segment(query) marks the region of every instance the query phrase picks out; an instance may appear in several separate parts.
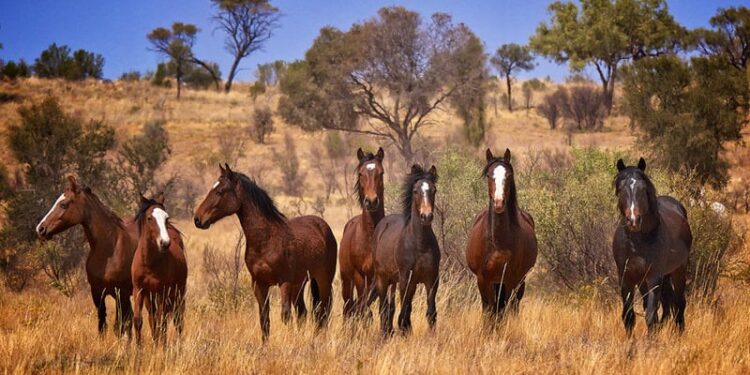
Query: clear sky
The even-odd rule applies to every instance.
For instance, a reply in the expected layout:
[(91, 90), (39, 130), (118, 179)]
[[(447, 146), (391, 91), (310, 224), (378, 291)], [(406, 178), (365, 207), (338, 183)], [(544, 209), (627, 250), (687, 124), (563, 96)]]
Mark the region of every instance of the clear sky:
[[(162, 58), (148, 49), (147, 33), (158, 26), (170, 26), (173, 21), (195, 23), (201, 30), (194, 50), (200, 58), (219, 62), (224, 75), (231, 64), (231, 56), (223, 50), (223, 33), (214, 30), (211, 20), (212, 9), (209, 0), (188, 0), (172, 1), (150, 0), (113, 1), (91, 0), (38, 0), (18, 1), (2, 0), (0, 16), (0, 42), (5, 46), (0, 52), (2, 60), (23, 58), (30, 63), (51, 43), (66, 44), (73, 49), (83, 48), (103, 55), (105, 59), (104, 74), (106, 78), (117, 78), (123, 72), (135, 69), (141, 71), (152, 70)], [(257, 64), (279, 59), (290, 60), (302, 58), (321, 28), (328, 25), (346, 29), (353, 23), (373, 17), (380, 7), (392, 5), (402, 5), (425, 16), (437, 12), (445, 12), (453, 15), (454, 21), (466, 23), (484, 42), (488, 51), (495, 51), (502, 43), (527, 43), (539, 23), (549, 18), (546, 8), (550, 1), (530, 0), (500, 0), (490, 1), (468, 0), (430, 0), (396, 1), (353, 0), (311, 1), (271, 0), (282, 12), (281, 27), (267, 43), (264, 49), (244, 60), (238, 80), (252, 80), (252, 72)], [(717, 8), (738, 5), (750, 6), (750, 0), (671, 0), (669, 4), (671, 12), (680, 23), (687, 27), (705, 26)], [(525, 76), (550, 76), (557, 81), (563, 79), (568, 73), (566, 66), (558, 66), (540, 58), (537, 69)]]

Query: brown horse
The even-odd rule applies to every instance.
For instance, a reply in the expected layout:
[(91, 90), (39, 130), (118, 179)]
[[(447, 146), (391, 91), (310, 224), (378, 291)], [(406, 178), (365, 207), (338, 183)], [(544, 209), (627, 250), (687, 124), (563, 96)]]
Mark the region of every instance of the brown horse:
[(537, 256), (537, 244), (533, 218), (518, 206), (515, 182), (510, 150), (506, 149), (504, 156), (497, 159), (488, 148), (486, 154), (486, 164), (482, 175), (487, 179), (489, 200), (489, 208), (481, 211), (477, 216), (469, 236), (466, 253), (467, 265), (476, 276), (484, 310), (487, 316), (495, 320), (502, 317), (506, 306), (510, 301), (512, 309), (516, 311), (525, 291), (525, 277), (535, 264)]
[(374, 274), (372, 254), (374, 250), (374, 231), (376, 226), (384, 216), (384, 186), (383, 177), (384, 171), (382, 163), (384, 156), (383, 148), (379, 148), (376, 154), (369, 153), (365, 154), (360, 147), (357, 152), (359, 163), (357, 170), (357, 180), (355, 187), (363, 213), (356, 216), (345, 225), (340, 246), (339, 259), (342, 284), (342, 294), (344, 302), (344, 318), (349, 317), (355, 310), (357, 303), (354, 298), (354, 290), (356, 287), (357, 299), (366, 298), (364, 293), (372, 283)]
[(251, 179), (243, 174), (234, 172), (225, 163), (219, 178), (196, 211), (194, 221), (197, 228), (206, 229), (220, 219), (233, 214), (237, 215), (247, 240), (246, 245), (245, 261), (254, 283), (254, 291), (258, 304), (263, 341), (267, 340), (270, 329), (268, 292), (270, 286), (280, 285), (282, 304), (282, 320), (287, 323), (291, 316), (291, 305), (296, 304), (298, 318), (304, 318), (306, 311), (302, 292), (307, 281), (310, 281), (315, 317), (319, 327), (324, 326), (330, 314), (332, 303), (332, 283), (336, 271), (337, 247), (335, 238), (328, 224), (321, 218), (314, 216), (305, 216), (289, 219), (279, 212), (268, 194)]
[(106, 312), (105, 297), (110, 296), (115, 299), (117, 315), (115, 328), (119, 335), (130, 332), (132, 320), (132, 309), (130, 299), (132, 292), (131, 274), (130, 269), (137, 243), (138, 229), (132, 220), (125, 223), (103, 204), (89, 188), (77, 186), (75, 178), (68, 177), (69, 185), (60, 196), (46, 215), (36, 227), (37, 234), (47, 241), (56, 234), (81, 223), (90, 248), (86, 263), (87, 278), (91, 288), (92, 298), (98, 313), (98, 327), (100, 334), (104, 333), (106, 326)]
[(680, 202), (670, 196), (657, 196), (655, 187), (645, 173), (646, 163), (642, 157), (637, 166), (626, 167), (622, 159), (617, 161), (618, 173), (615, 178), (614, 182), (621, 218), (614, 235), (613, 244), (613, 252), (619, 275), (623, 305), (622, 318), (626, 331), (631, 335), (635, 324), (635, 314), (633, 308), (635, 289), (637, 287), (642, 297), (649, 332), (653, 333), (659, 324), (658, 311), (660, 300), (662, 305), (662, 322), (667, 321), (672, 315), (680, 331), (684, 330), (684, 313), (686, 306), (685, 291), (688, 259), (692, 241), (692, 235), (685, 208)]
[(187, 266), (181, 234), (168, 220), (169, 216), (164, 207), (164, 197), (162, 193), (155, 200), (142, 197), (136, 219), (140, 232), (140, 237), (132, 265), (132, 276), (135, 299), (134, 320), (136, 340), (139, 345), (141, 341), (141, 331), (143, 323), (142, 310), (144, 303), (149, 313), (149, 321), (154, 342), (166, 344), (168, 318), (172, 318), (177, 333), (181, 335), (183, 328), (187, 271)]
[(437, 317), (435, 300), (439, 282), (439, 273), (440, 253), (439, 246), (431, 226), (436, 193), (437, 173), (433, 165), (428, 172), (418, 165), (414, 165), (405, 179), (402, 195), (402, 214), (387, 215), (375, 228), (375, 246), (374, 259), (375, 281), (374, 287), (380, 302), (381, 333), (385, 336), (393, 333), (393, 318), (395, 310), (395, 289), (398, 284), (401, 301), (401, 309), (398, 320), (400, 330), (404, 333), (411, 331), (411, 313), (413, 299), (417, 284), (423, 284), (426, 290), (427, 300), (427, 319), (430, 329), (434, 327)]

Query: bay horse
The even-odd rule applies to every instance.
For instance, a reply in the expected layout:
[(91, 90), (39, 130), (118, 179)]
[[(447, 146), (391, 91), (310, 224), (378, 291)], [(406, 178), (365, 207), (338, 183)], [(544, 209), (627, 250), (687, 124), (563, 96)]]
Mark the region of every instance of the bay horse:
[(373, 282), (374, 274), (372, 254), (374, 250), (374, 235), (375, 227), (384, 216), (384, 183), (383, 178), (384, 170), (383, 166), (384, 152), (380, 147), (376, 154), (370, 153), (365, 154), (361, 148), (356, 152), (359, 163), (356, 170), (357, 176), (355, 187), (362, 213), (354, 217), (345, 224), (340, 246), (339, 255), (340, 272), (342, 284), (343, 310), (345, 318), (350, 317), (358, 304), (354, 297), (355, 288), (357, 295), (357, 299), (366, 299), (365, 292)]
[(149, 321), (154, 343), (166, 344), (168, 319), (172, 318), (177, 334), (181, 335), (183, 330), (186, 284), (188, 270), (181, 233), (168, 221), (169, 217), (164, 206), (164, 195), (160, 193), (155, 200), (141, 196), (140, 206), (136, 216), (136, 222), (139, 228), (140, 236), (131, 269), (134, 293), (134, 324), (137, 345), (141, 343), (141, 331), (143, 323), (142, 312), (144, 305), (149, 314)]
[(106, 327), (106, 311), (105, 298), (110, 295), (116, 302), (116, 319), (115, 330), (118, 335), (129, 333), (132, 325), (132, 308), (130, 298), (132, 293), (131, 266), (138, 239), (138, 228), (133, 220), (123, 221), (100, 201), (98, 197), (87, 187), (78, 187), (74, 177), (69, 175), (67, 187), (36, 227), (37, 235), (44, 240), (50, 240), (54, 235), (79, 224), (83, 227), (90, 249), (86, 262), (87, 279), (90, 285), (92, 298), (98, 314), (98, 329), (100, 334), (104, 334)]
[(194, 214), (194, 223), (197, 228), (208, 229), (210, 225), (227, 216), (236, 214), (246, 237), (245, 263), (253, 279), (255, 296), (257, 300), (263, 341), (268, 339), (270, 328), (268, 291), (271, 286), (280, 285), (282, 305), (282, 321), (287, 323), (291, 316), (291, 304), (295, 305), (298, 317), (301, 321), (306, 315), (303, 292), (305, 284), (309, 281), (313, 302), (313, 311), (319, 329), (326, 324), (332, 307), (332, 283), (336, 272), (337, 250), (336, 240), (328, 224), (321, 218), (314, 216), (304, 216), (288, 219), (278, 210), (269, 195), (251, 179), (244, 174), (232, 171), (226, 163), (220, 170), (220, 175)]
[(646, 163), (641, 157), (637, 166), (626, 166), (621, 158), (616, 163), (618, 172), (614, 180), (614, 185), (620, 217), (613, 239), (613, 255), (617, 265), (623, 303), (622, 318), (627, 333), (631, 336), (635, 323), (635, 314), (633, 307), (635, 289), (637, 287), (643, 299), (646, 321), (649, 333), (653, 333), (659, 324), (658, 309), (661, 301), (662, 313), (661, 322), (666, 322), (673, 314), (675, 323), (680, 331), (684, 330), (684, 314), (686, 306), (685, 291), (688, 261), (692, 240), (691, 228), (688, 222), (687, 211), (679, 201), (669, 196), (657, 196), (655, 187), (645, 172)]
[(405, 178), (402, 193), (402, 213), (389, 215), (380, 221), (375, 230), (375, 240), (374, 265), (375, 277), (374, 290), (380, 302), (381, 333), (386, 337), (393, 333), (393, 319), (395, 311), (395, 290), (397, 285), (400, 293), (401, 308), (398, 320), (399, 328), (403, 334), (411, 331), (411, 315), (413, 298), (418, 284), (425, 285), (427, 300), (427, 309), (426, 316), (430, 329), (434, 327), (437, 317), (436, 303), (435, 301), (439, 283), (439, 267), (441, 254), (437, 240), (431, 226), (433, 214), (438, 176), (434, 165), (426, 172), (421, 165), (413, 165), (411, 171)]
[(509, 302), (512, 309), (516, 312), (525, 292), (525, 278), (535, 264), (537, 256), (537, 241), (535, 233), (535, 224), (532, 216), (518, 206), (516, 188), (510, 150), (507, 148), (503, 157), (495, 157), (489, 148), (486, 153), (486, 164), (483, 170), (483, 176), (487, 179), (489, 202), (489, 207), (481, 211), (476, 217), (468, 239), (466, 254), (467, 265), (476, 276), (485, 316), (495, 321), (503, 316), (505, 309)]

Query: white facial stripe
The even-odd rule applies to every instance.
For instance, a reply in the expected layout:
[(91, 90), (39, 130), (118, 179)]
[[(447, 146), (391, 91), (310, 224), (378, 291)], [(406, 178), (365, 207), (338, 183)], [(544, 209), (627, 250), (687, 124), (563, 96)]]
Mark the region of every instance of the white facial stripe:
[(376, 168), (376, 164), (373, 162), (369, 162), (371, 163), (367, 163), (365, 166), (367, 170), (374, 170)]
[(422, 182), (421, 188), (423, 199), (423, 201), (425, 205), (429, 205), (429, 198), (428, 200), (429, 195), (429, 191), (430, 187), (429, 183), (425, 181), (426, 182)]
[(44, 223), (60, 202), (65, 198), (64, 193), (59, 196), (59, 197), (47, 213), (38, 224), (36, 227), (36, 231), (39, 232), (42, 223)]
[(636, 218), (634, 213), (635, 205), (635, 191), (636, 179), (632, 178), (631, 177), (629, 182), (629, 186), (630, 208), (630, 218), (632, 222), (636, 222)]
[(634, 222), (636, 221), (636, 218), (634, 212), (635, 207), (635, 203), (631, 201), (630, 211), (631, 221)]
[(152, 212), (152, 217), (154, 217), (159, 228), (160, 236), (162, 243), (169, 243), (169, 237), (166, 226), (166, 221), (169, 217), (168, 213), (160, 208), (155, 208)]
[(500, 200), (504, 199), (505, 183), (507, 171), (504, 166), (498, 165), (493, 172), (493, 177), (495, 184), (495, 194), (494, 198)]
[(217, 181), (213, 184), (212, 189), (214, 189), (219, 185), (219, 181)]

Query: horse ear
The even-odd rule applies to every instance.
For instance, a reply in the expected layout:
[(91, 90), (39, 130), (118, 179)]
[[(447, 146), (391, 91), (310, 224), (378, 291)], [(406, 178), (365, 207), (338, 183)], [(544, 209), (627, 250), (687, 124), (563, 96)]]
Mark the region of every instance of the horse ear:
[(438, 177), (436, 167), (433, 165), (432, 165), (429, 171), (430, 174), (436, 178)]
[(164, 206), (165, 198), (164, 192), (159, 192), (155, 200), (156, 200), (157, 203)]
[(219, 164), (220, 172), (222, 176), (226, 174), (226, 172), (224, 168), (221, 164), (220, 162)]
[(420, 169), (419, 165), (415, 164), (413, 164), (411, 168), (411, 174), (419, 173)]
[(382, 147), (379, 147), (379, 148), (376, 154), (377, 159), (382, 162), (384, 158), (384, 151)]
[(642, 156), (639, 161), (637, 166), (641, 171), (645, 171), (646, 167), (646, 162), (644, 158)]
[(364, 159), (365, 155), (361, 147), (357, 149), (357, 157), (360, 162)]
[(511, 152), (507, 147), (504, 154), (504, 160), (509, 163), (510, 163), (511, 159)]
[(140, 204), (143, 205), (147, 204), (149, 203), (149, 199), (148, 199), (141, 193), (139, 194), (140, 198)]
[(619, 159), (616, 164), (618, 171), (619, 172), (625, 169), (626, 167), (622, 159)]
[(230, 174), (233, 173), (233, 172), (227, 163), (224, 163), (225, 168), (226, 172)]
[(489, 164), (490, 161), (494, 160), (494, 156), (490, 149), (491, 148), (487, 148), (486, 153), (486, 160)]
[(69, 175), (67, 178), (69, 183), (69, 190), (75, 193), (79, 192), (78, 191), (78, 187), (77, 186), (75, 177), (73, 175)]

